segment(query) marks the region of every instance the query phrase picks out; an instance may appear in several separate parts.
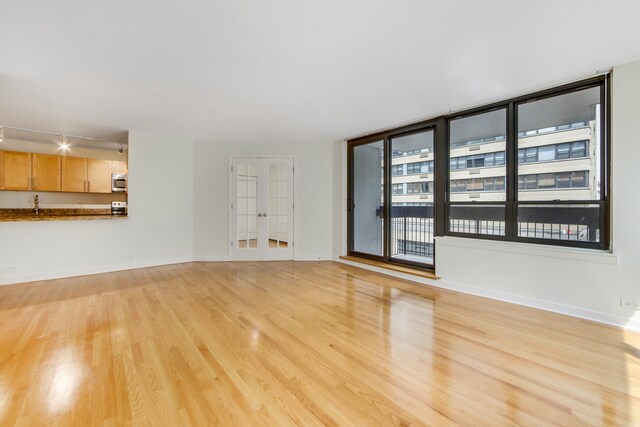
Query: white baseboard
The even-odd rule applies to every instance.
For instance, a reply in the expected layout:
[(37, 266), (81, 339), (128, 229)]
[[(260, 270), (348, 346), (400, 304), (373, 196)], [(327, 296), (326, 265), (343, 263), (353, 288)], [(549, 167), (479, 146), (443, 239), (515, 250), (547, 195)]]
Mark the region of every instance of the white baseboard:
[(224, 262), (231, 261), (231, 258), (228, 256), (194, 256), (193, 261), (198, 262)]
[(303, 254), (301, 255), (295, 255), (294, 257), (294, 261), (310, 261), (333, 260), (333, 257), (330, 255), (309, 255)]
[(442, 280), (432, 280), (377, 267), (361, 263), (358, 263), (338, 258), (333, 261), (335, 261), (399, 278), (427, 285), (460, 292), (538, 309), (623, 328), (629, 330), (640, 331), (640, 320), (626, 318), (609, 313), (605, 313), (545, 300), (477, 287), (469, 285)]
[(57, 279), (112, 272), (157, 266), (193, 262), (193, 257), (188, 256), (186, 257), (180, 257), (154, 260), (150, 260), (135, 262), (112, 265), (89, 267), (73, 269), (14, 276), (0, 278), (0, 285), (6, 285), (22, 283)]

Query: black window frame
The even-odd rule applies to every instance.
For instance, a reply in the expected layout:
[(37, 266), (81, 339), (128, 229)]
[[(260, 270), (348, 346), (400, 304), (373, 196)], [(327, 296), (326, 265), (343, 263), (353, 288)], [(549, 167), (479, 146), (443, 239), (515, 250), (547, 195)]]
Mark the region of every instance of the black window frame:
[[(445, 148), (447, 176), (446, 177), (446, 217), (448, 221), (451, 206), (462, 205), (505, 205), (505, 235), (465, 233), (451, 231), (449, 221), (445, 225), (445, 235), (466, 238), (509, 241), (536, 244), (604, 250), (610, 250), (610, 178), (611, 174), (610, 109), (610, 76), (606, 74), (592, 78), (494, 103), (486, 106), (471, 109), (446, 116), (447, 130), (448, 135), (451, 121), (506, 108), (507, 112), (506, 165), (506, 176), (507, 186), (506, 202), (480, 201), (450, 202), (449, 197), (450, 191), (449, 186), (450, 142), (447, 137)], [(517, 142), (519, 133), (517, 127), (517, 106), (522, 104), (576, 92), (595, 87), (600, 87), (601, 116), (600, 121), (600, 200), (517, 201), (519, 177), (518, 166), (531, 163), (519, 163)], [(518, 236), (517, 212), (520, 205), (600, 205), (600, 242), (592, 242), (525, 237)], [(570, 146), (567, 160), (571, 158), (571, 142), (566, 143)], [(573, 187), (572, 174), (570, 174), (569, 189)], [(566, 129), (580, 128), (571, 124)]]
[[(434, 224), (434, 236), (449, 236), (487, 240), (508, 241), (534, 244), (609, 250), (611, 241), (610, 216), (611, 141), (610, 136), (611, 107), (610, 75), (606, 74), (588, 79), (442, 116), (352, 139), (347, 141), (347, 188), (348, 192), (347, 253), (354, 256), (395, 264), (401, 264), (424, 270), (434, 270), (437, 248), (433, 249), (433, 266), (390, 257), (390, 242), (392, 186), (392, 164), (391, 139), (428, 130), (434, 131), (433, 173), (433, 205), (424, 207), (433, 210)], [(518, 150), (517, 107), (521, 104), (570, 93), (594, 87), (600, 87), (600, 175), (600, 200), (518, 201)], [(450, 174), (451, 164), (449, 133), (451, 122), (457, 119), (490, 112), (499, 109), (506, 109), (506, 135), (456, 144), (454, 148), (505, 140), (505, 151), (494, 152), (494, 166), (505, 167), (506, 173), (504, 180), (506, 201), (475, 201), (451, 202)], [(353, 148), (370, 142), (383, 141), (385, 157), (383, 164), (384, 200), (381, 213), (384, 219), (383, 256), (360, 253), (353, 250)], [(600, 212), (600, 242), (592, 242), (525, 237), (518, 236), (518, 224), (517, 220), (518, 206), (533, 205), (598, 205)], [(504, 206), (505, 235), (450, 232), (450, 210), (457, 205), (487, 207)], [(561, 130), (579, 128), (581, 123), (563, 125)], [(499, 153), (504, 153), (504, 161), (499, 166), (495, 157)], [(586, 144), (587, 155), (591, 148)], [(571, 173), (568, 184), (572, 186)]]

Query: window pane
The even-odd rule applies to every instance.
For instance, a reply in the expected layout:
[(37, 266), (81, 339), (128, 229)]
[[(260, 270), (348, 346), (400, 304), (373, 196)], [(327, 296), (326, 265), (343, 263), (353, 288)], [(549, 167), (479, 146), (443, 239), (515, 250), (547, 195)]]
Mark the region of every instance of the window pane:
[[(518, 200), (544, 201), (563, 200), (598, 200), (600, 196), (600, 183), (596, 180), (589, 180), (585, 172), (572, 172), (577, 169), (584, 170), (600, 170), (600, 159), (598, 147), (600, 143), (600, 86), (564, 94), (517, 105), (518, 152), (519, 156), (518, 175), (526, 175), (519, 184)], [(564, 191), (548, 191), (556, 188)], [(588, 146), (596, 149), (587, 150)], [(537, 162), (535, 166), (528, 165)]]
[(586, 155), (586, 146), (587, 142), (585, 141), (576, 141), (578, 142), (573, 142), (571, 145), (571, 158), (576, 158), (585, 157)]
[[(506, 193), (504, 188), (496, 190), (494, 178), (504, 179), (506, 172), (504, 161), (506, 126), (506, 108), (485, 113), (464, 117), (450, 121), (449, 143), (450, 149), (449, 155), (451, 159), (458, 158), (457, 168), (451, 168), (449, 176), (451, 193), (451, 202), (479, 201), (506, 201)], [(487, 153), (477, 154), (478, 144), (482, 144), (482, 151)], [(468, 176), (479, 174), (483, 178), (472, 178)]]
[(353, 251), (376, 255), (383, 255), (383, 175), (383, 158), (384, 146), (383, 141), (379, 141), (354, 147), (353, 152), (353, 176), (354, 180), (353, 203)]
[(492, 153), (488, 153), (490, 154), (485, 154), (484, 162), (486, 167), (492, 167), (494, 164), (494, 154)]
[(569, 188), (570, 186), (570, 173), (560, 173), (558, 174), (557, 175), (557, 187), (560, 188)]
[(600, 242), (600, 206), (596, 204), (578, 205), (519, 205), (517, 214), (518, 220), (517, 228), (519, 237), (542, 239), (596, 242)]
[(532, 163), (537, 161), (537, 148), (533, 147), (535, 148), (529, 148), (525, 150), (525, 157), (524, 162), (527, 163)]
[(548, 145), (546, 146), (542, 146), (538, 148), (538, 159), (540, 162), (547, 161), (555, 160), (556, 149), (556, 145)]
[(449, 231), (457, 233), (464, 233), (490, 235), (505, 235), (505, 206), (501, 204), (497, 205), (451, 205), (449, 211)]
[[(404, 157), (396, 159), (392, 162), (410, 162), (407, 166), (407, 174), (414, 174), (411, 182), (406, 184), (407, 189), (406, 194), (396, 193), (392, 194), (391, 207), (391, 226), (390, 245), (391, 255), (394, 259), (429, 264), (433, 264), (433, 175), (426, 175), (433, 171), (433, 154), (434, 134), (433, 130), (429, 130), (400, 137), (391, 138), (391, 148), (393, 152), (406, 153)], [(400, 179), (392, 177), (392, 183)]]
[(571, 182), (571, 187), (574, 188), (583, 188), (587, 187), (587, 178), (588, 172), (584, 171), (582, 172), (574, 172), (572, 173)]
[(570, 144), (561, 144), (557, 146), (557, 159), (568, 159), (570, 156)]
[(494, 191), (495, 189), (494, 182), (494, 178), (485, 178), (484, 181), (484, 191)]

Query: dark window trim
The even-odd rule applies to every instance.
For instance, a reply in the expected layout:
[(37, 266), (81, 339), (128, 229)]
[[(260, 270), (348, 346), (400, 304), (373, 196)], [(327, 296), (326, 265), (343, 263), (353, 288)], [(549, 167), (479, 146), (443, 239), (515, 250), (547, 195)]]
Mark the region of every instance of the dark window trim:
[[(609, 186), (611, 170), (610, 155), (611, 146), (610, 137), (610, 75), (602, 75), (588, 79), (490, 104), (483, 107), (477, 107), (445, 116), (448, 131), (452, 120), (473, 116), (498, 110), (503, 108), (507, 109), (506, 167), (507, 171), (506, 202), (487, 202), (505, 206), (505, 236), (453, 232), (449, 230), (449, 222), (445, 223), (445, 235), (449, 236), (508, 241), (606, 250), (610, 250), (610, 217)], [(535, 201), (518, 201), (518, 154), (517, 139), (518, 105), (571, 93), (600, 86), (600, 98), (603, 106), (600, 111), (601, 163), (600, 200), (553, 201), (549, 202)], [(600, 242), (586, 242), (522, 237), (518, 236), (517, 207), (519, 203), (526, 204), (601, 204), (600, 215)], [(456, 202), (446, 201), (446, 216), (448, 220), (450, 205), (464, 205), (480, 203), (473, 201)], [(450, 169), (450, 145), (447, 139), (445, 150), (447, 157), (445, 168)], [(451, 182), (447, 179), (447, 194), (451, 194), (449, 186)], [(531, 191), (544, 191), (537, 189)]]
[[(392, 259), (389, 254), (391, 195), (392, 164), (391, 139), (428, 130), (434, 130), (433, 172), (434, 202), (434, 236), (450, 236), (548, 245), (606, 250), (610, 250), (610, 221), (611, 133), (611, 103), (610, 94), (611, 76), (606, 74), (472, 108), (398, 127), (384, 130), (348, 140), (347, 169), (348, 212), (347, 227), (347, 251), (349, 255), (396, 264), (408, 265), (420, 269), (433, 271), (433, 267), (404, 260)], [(600, 200), (524, 201), (517, 201), (518, 184), (517, 105), (587, 89), (600, 86), (600, 96), (603, 107), (600, 111), (601, 155)], [(450, 202), (450, 151), (449, 140), (450, 124), (452, 120), (494, 111), (506, 109), (505, 164), (498, 167), (506, 167), (506, 201), (468, 201)], [(383, 257), (353, 251), (353, 148), (357, 146), (382, 140), (385, 152), (384, 167), (384, 208)], [(517, 237), (517, 214), (518, 204), (600, 204), (601, 231), (600, 243)], [(453, 232), (449, 230), (449, 215), (451, 205), (505, 205), (505, 236)], [(434, 246), (434, 265), (437, 250)]]

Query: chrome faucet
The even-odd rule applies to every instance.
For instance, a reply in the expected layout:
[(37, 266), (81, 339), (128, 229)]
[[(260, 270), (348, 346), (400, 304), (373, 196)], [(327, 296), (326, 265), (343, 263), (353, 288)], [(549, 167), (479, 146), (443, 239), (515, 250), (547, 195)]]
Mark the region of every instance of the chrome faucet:
[(34, 201), (35, 203), (34, 213), (37, 215), (39, 214), (39, 197), (36, 193)]

